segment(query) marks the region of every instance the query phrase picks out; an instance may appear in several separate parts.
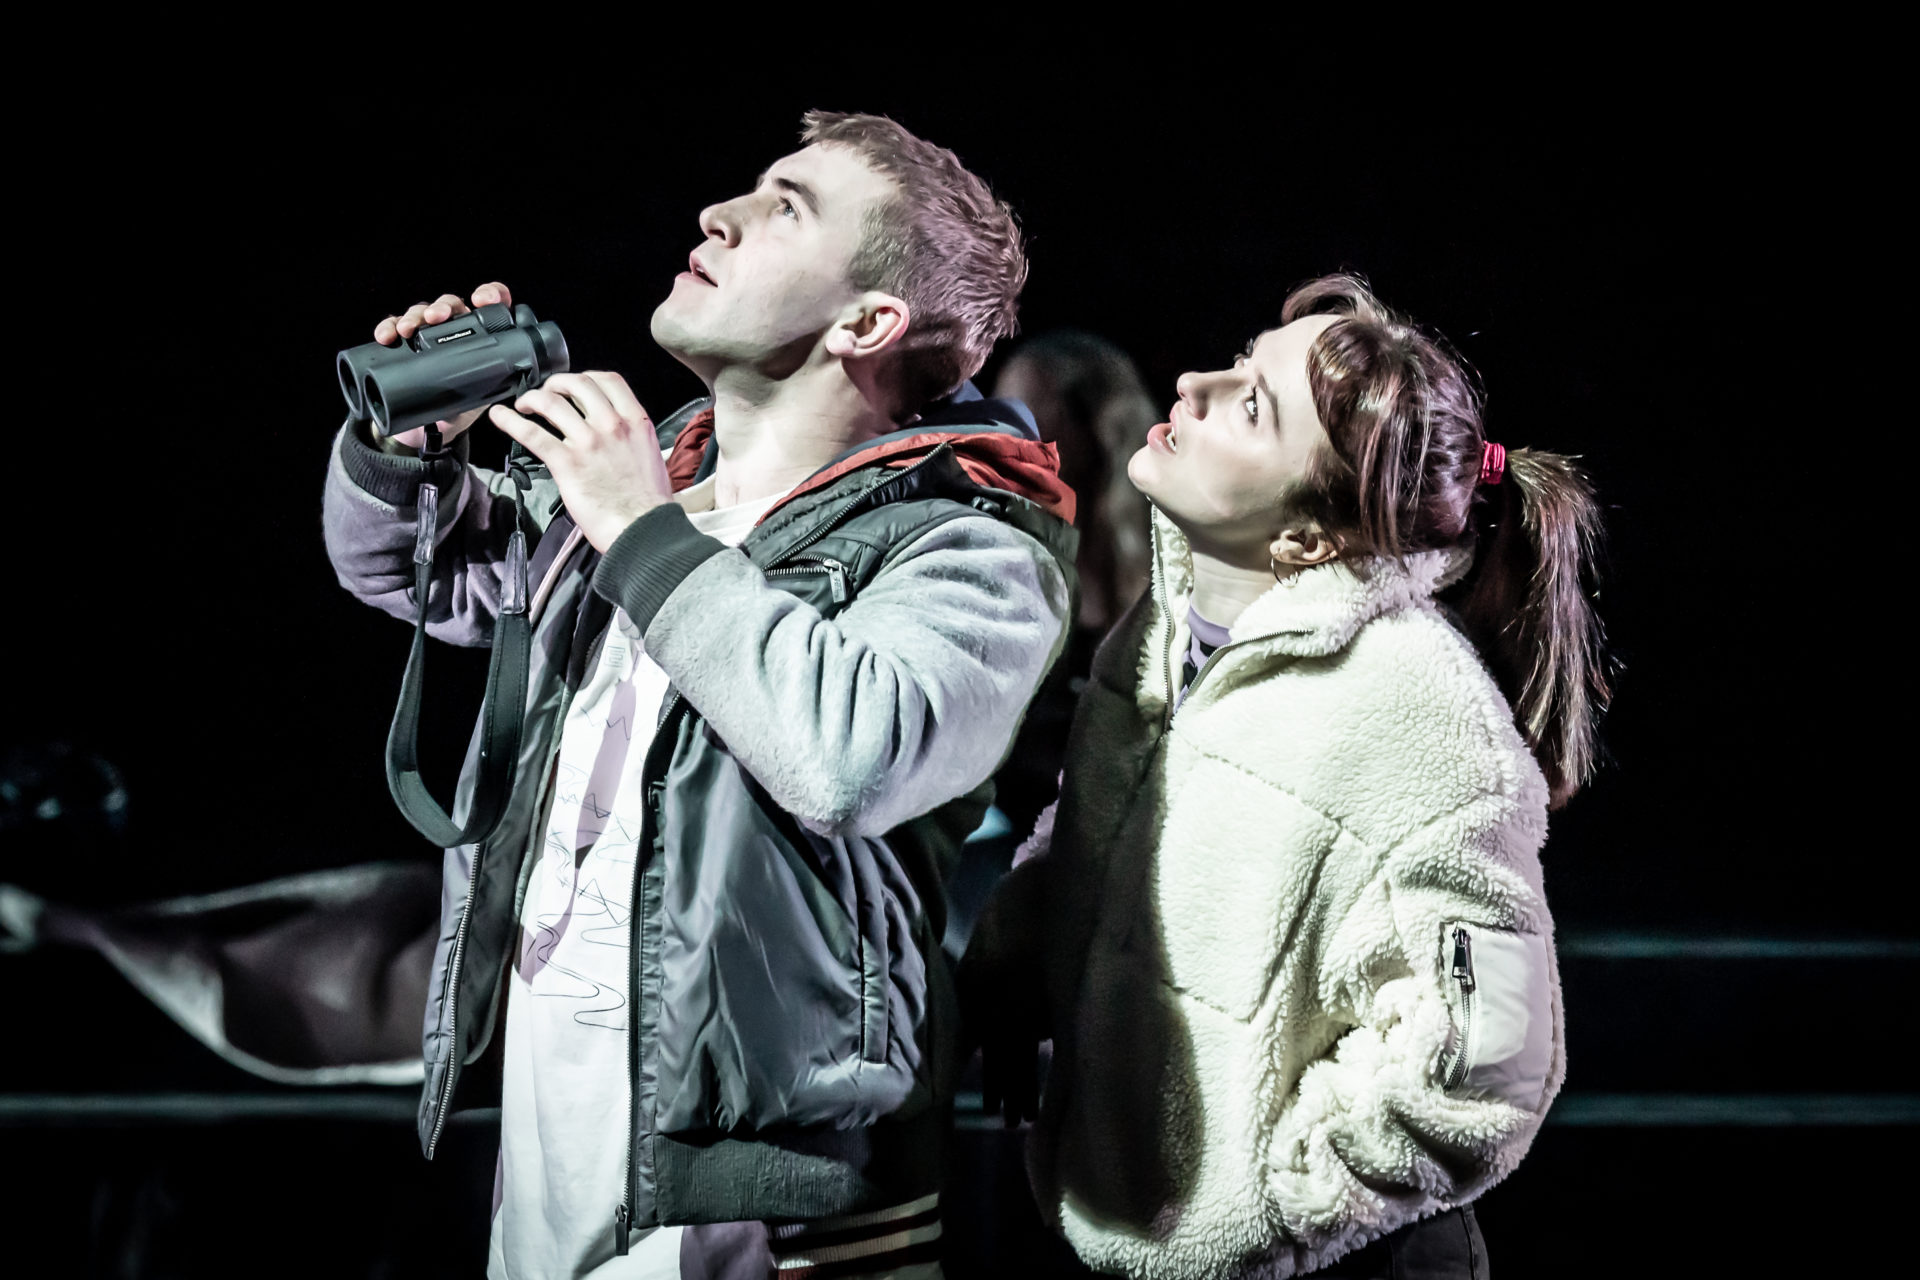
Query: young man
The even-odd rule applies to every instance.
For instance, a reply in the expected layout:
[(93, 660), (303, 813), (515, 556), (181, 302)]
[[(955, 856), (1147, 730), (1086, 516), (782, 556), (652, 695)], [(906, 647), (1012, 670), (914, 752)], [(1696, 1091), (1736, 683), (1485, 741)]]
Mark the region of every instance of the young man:
[[(429, 1155), (475, 1061), (500, 1051), (503, 1138), (489, 1275), (632, 1277), (702, 1272), (719, 1249), (783, 1275), (937, 1274), (939, 1166), (956, 1015), (942, 956), (942, 875), (987, 804), (990, 778), (1066, 632), (1073, 551), (1071, 494), (1021, 412), (971, 395), (968, 379), (1012, 324), (1026, 263), (1011, 212), (951, 155), (880, 117), (810, 113), (800, 151), (773, 164), (752, 192), (701, 212), (702, 242), (652, 318), (654, 337), (712, 392), (656, 427), (616, 373), (560, 374), (490, 419), (548, 465), (560, 504), (535, 489), (534, 514), (565, 505), (532, 539), (533, 668), (518, 776), (503, 822), (483, 844), (449, 850), (442, 935), (428, 1002), (421, 1134)], [(339, 439), (326, 491), (326, 541), (342, 582), (361, 599), (410, 618), (417, 493), (429, 477), (441, 497), (429, 630), (451, 643), (486, 644), (501, 605), (515, 511), (505, 480), (450, 457), (429, 463), (351, 423)], [(383, 322), (375, 334), (390, 343), (465, 309), (452, 295)], [(511, 301), (502, 285), (475, 291), (474, 304)]]

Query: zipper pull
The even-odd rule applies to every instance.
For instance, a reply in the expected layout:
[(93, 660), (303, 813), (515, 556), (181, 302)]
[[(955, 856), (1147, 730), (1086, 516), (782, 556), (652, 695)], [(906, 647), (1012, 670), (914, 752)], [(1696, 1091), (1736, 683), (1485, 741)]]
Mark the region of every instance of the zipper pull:
[(629, 1233), (630, 1211), (628, 1205), (622, 1204), (615, 1209), (615, 1256), (626, 1256), (629, 1252)]
[(825, 559), (824, 563), (829, 575), (832, 602), (843, 606), (849, 600), (849, 593), (846, 569), (839, 562)]
[(413, 560), (416, 565), (422, 566), (431, 564), (437, 540), (437, 509), (438, 493), (437, 486), (429, 482), (423, 482), (419, 488), (417, 500), (416, 535)]
[(1472, 965), (1470, 937), (1465, 928), (1456, 928), (1454, 932), (1454, 950), (1452, 966), (1452, 975), (1466, 993), (1473, 991), (1476, 985)]

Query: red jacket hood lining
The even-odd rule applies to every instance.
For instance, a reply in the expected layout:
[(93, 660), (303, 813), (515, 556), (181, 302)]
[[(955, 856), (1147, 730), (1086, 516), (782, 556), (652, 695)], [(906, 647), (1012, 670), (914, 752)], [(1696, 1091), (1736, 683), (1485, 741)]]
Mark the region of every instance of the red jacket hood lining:
[[(810, 476), (761, 517), (762, 521), (792, 500), (820, 488), (854, 470), (882, 463), (897, 470), (908, 466), (944, 444), (950, 446), (965, 473), (977, 483), (1019, 495), (1071, 525), (1076, 513), (1076, 495), (1060, 478), (1058, 450), (1055, 445), (992, 431), (958, 432), (932, 431), (886, 442), (843, 459)], [(667, 460), (668, 474), (676, 493), (692, 485), (713, 432), (713, 411), (707, 408), (694, 416), (678, 436)]]

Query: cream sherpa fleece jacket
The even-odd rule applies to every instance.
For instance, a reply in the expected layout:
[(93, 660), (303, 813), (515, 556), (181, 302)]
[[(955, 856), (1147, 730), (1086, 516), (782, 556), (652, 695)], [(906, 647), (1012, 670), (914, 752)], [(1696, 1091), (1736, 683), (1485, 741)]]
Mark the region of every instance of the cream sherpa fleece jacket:
[(1042, 1208), (1090, 1266), (1137, 1277), (1290, 1276), (1310, 1271), (1393, 1229), (1479, 1195), (1520, 1161), (1564, 1076), (1559, 989), (1538, 854), (1546, 835), (1547, 788), (1492, 678), (1431, 598), (1445, 566), (1442, 553), (1317, 567), (1275, 586), (1247, 610), (1169, 720), (1168, 707), (1187, 638), (1192, 565), (1183, 536), (1156, 513), (1155, 585), (1103, 645), (1074, 723), (1062, 793), (1023, 861), (995, 891), (962, 975), (1014, 1018), (1029, 1000), (1034, 1032), (1055, 1037), (1055, 1057), (1027, 1158)]

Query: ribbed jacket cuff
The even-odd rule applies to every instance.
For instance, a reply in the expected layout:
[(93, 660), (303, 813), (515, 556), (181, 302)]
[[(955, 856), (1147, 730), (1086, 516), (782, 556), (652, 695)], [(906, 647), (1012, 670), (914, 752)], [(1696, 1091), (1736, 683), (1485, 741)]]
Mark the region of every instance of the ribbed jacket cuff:
[(410, 507), (415, 504), (422, 479), (431, 479), (443, 495), (449, 493), (465, 467), (469, 450), (468, 440), (464, 434), (453, 441), (450, 454), (429, 465), (417, 457), (384, 453), (370, 441), (368, 423), (353, 423), (342, 430), (339, 447), (341, 460), (347, 476), (360, 489), (393, 507)]
[(682, 507), (670, 500), (631, 523), (607, 550), (594, 574), (593, 588), (603, 598), (623, 609), (644, 634), (659, 610), (682, 581), (714, 555), (726, 549), (726, 544), (697, 530)]

